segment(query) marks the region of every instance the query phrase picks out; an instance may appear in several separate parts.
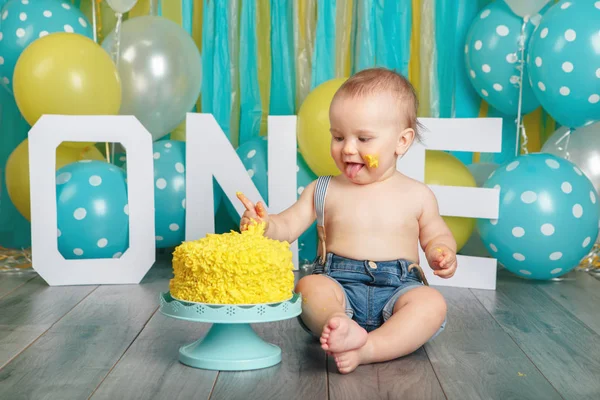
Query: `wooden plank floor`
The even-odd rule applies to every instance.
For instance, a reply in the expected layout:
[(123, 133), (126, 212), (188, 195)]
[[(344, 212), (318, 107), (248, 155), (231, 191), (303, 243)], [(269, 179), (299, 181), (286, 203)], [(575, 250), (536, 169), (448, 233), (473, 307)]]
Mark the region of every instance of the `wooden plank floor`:
[(0, 399), (262, 399), (591, 399), (600, 399), (600, 281), (585, 272), (572, 272), (562, 282), (528, 282), (500, 269), (497, 291), (439, 288), (449, 304), (448, 325), (442, 334), (412, 355), (390, 362), (360, 367), (351, 375), (340, 375), (315, 341), (300, 328), (295, 319), (274, 323), (254, 325), (255, 330), (265, 339), (282, 347), (283, 361), (278, 366), (261, 370), (240, 372), (220, 372), (190, 368), (178, 362), (178, 348), (201, 337), (208, 329), (208, 325), (174, 320), (158, 313), (158, 293), (167, 290), (171, 272), (169, 260), (162, 260), (153, 267), (140, 285), (49, 287), (40, 277), (0, 275)]

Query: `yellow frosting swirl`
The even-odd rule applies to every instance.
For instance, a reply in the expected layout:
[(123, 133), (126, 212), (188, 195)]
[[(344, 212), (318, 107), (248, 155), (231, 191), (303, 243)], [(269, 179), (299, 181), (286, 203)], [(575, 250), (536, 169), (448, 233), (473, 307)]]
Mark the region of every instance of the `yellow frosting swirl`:
[(194, 241), (184, 242), (176, 248), (173, 254), (173, 265), (174, 277), (170, 282), (170, 292), (174, 298), (196, 302), (216, 304), (257, 304), (283, 301), (291, 298), (294, 285), (292, 254), (289, 243), (270, 239), (264, 236), (264, 224), (249, 224), (248, 229), (240, 233), (233, 231), (223, 234), (209, 234), (204, 238)]

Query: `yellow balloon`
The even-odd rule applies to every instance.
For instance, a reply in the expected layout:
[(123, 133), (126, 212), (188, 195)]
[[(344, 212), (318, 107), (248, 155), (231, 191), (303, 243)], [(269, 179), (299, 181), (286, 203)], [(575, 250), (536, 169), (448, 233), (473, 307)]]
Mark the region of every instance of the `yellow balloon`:
[[(9, 157), (6, 164), (6, 184), (9, 197), (19, 212), (28, 220), (30, 220), (30, 192), (29, 169), (28, 139), (24, 139), (13, 151)], [(56, 148), (56, 170), (66, 165), (83, 159), (98, 160), (104, 160), (103, 156), (97, 148), (93, 146), (85, 148), (75, 148), (66, 146), (64, 143)]]
[(92, 142), (63, 142), (62, 144), (67, 147), (80, 149), (89, 147), (94, 145), (96, 143)]
[[(425, 184), (452, 186), (476, 187), (476, 182), (474, 177), (465, 165), (457, 157), (445, 152), (428, 150), (426, 153), (425, 176)], [(475, 227), (476, 222), (475, 218), (453, 217), (444, 216), (443, 218), (450, 229), (457, 243), (457, 251), (461, 249), (466, 243), (470, 237)]]
[(338, 176), (340, 172), (330, 154), (331, 135), (330, 132), (329, 109), (332, 100), (335, 93), (348, 78), (337, 78), (325, 82), (318, 86), (309, 93), (299, 109), (297, 123), (297, 133), (299, 150), (308, 165), (315, 174), (319, 176), (331, 175)]
[(34, 41), (22, 52), (16, 64), (13, 79), (14, 96), (20, 111), (29, 124), (33, 125), (44, 114), (81, 115), (117, 115), (121, 104), (121, 86), (117, 70), (109, 55), (94, 41), (82, 35), (70, 33), (53, 33)]
[(186, 140), (186, 121), (185, 119), (171, 132), (170, 137), (170, 139), (173, 140), (181, 141), (185, 142)]

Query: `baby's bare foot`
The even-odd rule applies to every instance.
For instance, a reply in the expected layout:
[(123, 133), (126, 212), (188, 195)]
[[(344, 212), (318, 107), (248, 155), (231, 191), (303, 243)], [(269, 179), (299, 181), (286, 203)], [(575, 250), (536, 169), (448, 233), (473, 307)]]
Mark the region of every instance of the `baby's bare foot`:
[(323, 330), (320, 340), (323, 349), (328, 352), (339, 353), (361, 348), (366, 342), (367, 338), (367, 332), (354, 321), (345, 315), (338, 316), (334, 316), (328, 321)]
[(369, 356), (370, 348), (368, 340), (363, 346), (357, 349), (339, 353), (334, 353), (333, 356), (337, 367), (340, 373), (347, 374), (353, 371), (360, 365), (369, 363)]

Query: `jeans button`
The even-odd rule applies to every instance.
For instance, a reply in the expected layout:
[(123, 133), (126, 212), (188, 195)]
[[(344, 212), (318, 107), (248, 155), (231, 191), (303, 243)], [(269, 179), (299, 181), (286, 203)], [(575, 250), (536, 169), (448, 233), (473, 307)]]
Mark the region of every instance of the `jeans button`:
[(371, 269), (377, 269), (377, 264), (375, 262), (371, 261), (369, 261), (368, 264)]

